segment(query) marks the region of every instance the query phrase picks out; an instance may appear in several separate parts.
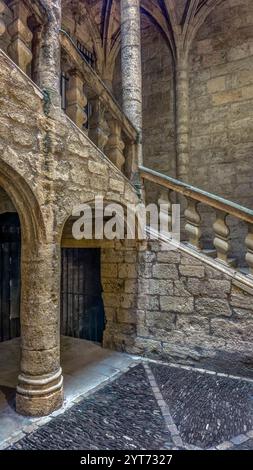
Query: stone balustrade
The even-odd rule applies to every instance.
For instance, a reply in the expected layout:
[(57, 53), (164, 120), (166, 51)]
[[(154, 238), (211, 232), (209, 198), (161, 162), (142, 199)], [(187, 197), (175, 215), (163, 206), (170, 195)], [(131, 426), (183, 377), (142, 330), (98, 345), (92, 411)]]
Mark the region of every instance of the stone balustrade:
[(14, 0), (10, 5), (10, 7), (13, 12), (13, 20), (8, 27), (8, 31), (10, 35), (11, 39), (10, 44), (8, 48), (8, 52), (13, 61), (25, 72), (27, 72), (27, 66), (31, 63), (32, 59), (31, 44), (33, 35), (31, 31), (28, 26), (27, 22), (30, 12), (26, 5), (22, 1), (18, 0)]
[[(249, 270), (244, 268), (242, 272), (247, 275), (253, 276), (253, 210), (248, 209), (230, 201), (187, 184), (165, 175), (144, 167), (140, 167), (140, 176), (145, 181), (151, 182), (157, 185), (161, 188), (161, 194), (158, 200), (159, 204), (165, 203), (169, 204), (166, 215), (163, 207), (160, 216), (160, 228), (161, 226), (161, 217), (167, 219), (169, 231), (171, 227), (171, 209), (172, 211), (171, 197), (172, 193), (182, 196), (186, 199), (187, 205), (182, 219), (185, 225), (184, 229), (188, 237), (187, 244), (192, 246), (192, 248), (216, 258), (217, 261), (227, 266), (235, 267), (235, 259), (231, 257), (232, 253), (232, 248), (230, 228), (228, 220), (228, 216), (232, 216), (240, 222), (243, 221), (248, 225), (248, 233), (245, 240), (241, 240), (242, 251), (246, 252), (245, 259)], [(202, 245), (201, 241), (202, 229), (202, 218), (199, 209), (200, 204), (207, 206), (215, 211), (215, 220), (213, 224), (211, 222), (213, 234), (213, 249), (206, 250)]]
[(28, 0), (14, 0), (7, 2), (0, 0), (0, 48), (4, 50), (17, 65), (27, 74), (31, 77), (31, 65), (33, 58), (36, 62), (36, 57), (33, 57), (34, 53), (34, 46), (33, 42), (34, 38), (34, 31), (37, 31), (38, 25), (42, 26), (45, 22), (47, 17), (46, 12), (43, 8), (41, 2), (35, 2)]
[[(137, 147), (138, 133), (128, 118), (124, 114), (115, 100), (109, 90), (80, 52), (71, 38), (65, 31), (60, 30), (60, 41), (62, 49), (62, 67), (67, 78), (66, 95), (66, 113), (75, 123), (79, 127), (85, 132), (87, 132), (89, 137), (101, 151), (103, 151), (119, 170), (123, 171), (130, 180), (134, 181), (134, 175), (138, 166), (138, 152)], [(88, 115), (86, 115), (87, 110), (83, 110), (88, 101)], [(73, 70), (75, 70), (75, 74), (73, 77)], [(88, 118), (88, 125), (85, 124)]]

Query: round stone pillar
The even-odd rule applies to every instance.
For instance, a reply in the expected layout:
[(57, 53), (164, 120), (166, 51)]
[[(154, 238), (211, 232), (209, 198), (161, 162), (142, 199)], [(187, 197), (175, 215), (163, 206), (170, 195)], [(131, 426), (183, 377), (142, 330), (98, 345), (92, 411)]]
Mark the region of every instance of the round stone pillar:
[(123, 109), (125, 113), (139, 132), (139, 140), (138, 159), (137, 166), (142, 164), (142, 150), (141, 146), (142, 136), (142, 81), (141, 58), (141, 43), (140, 20), (140, 0), (121, 0), (121, 56), (122, 78)]
[(37, 253), (29, 252), (29, 247), (22, 247), (21, 268), (22, 287), (21, 293), (21, 369), (18, 380), (16, 399), (16, 409), (18, 413), (33, 416), (42, 416), (50, 413), (61, 406), (63, 398), (63, 382), (60, 364), (60, 324), (59, 303), (60, 281), (60, 249), (52, 244), (39, 246)]
[(59, 31), (61, 27), (61, 0), (43, 0), (43, 5), (47, 11), (47, 18), (41, 32), (41, 40), (39, 56), (39, 81), (38, 85), (47, 92), (49, 101), (48, 106), (50, 113), (50, 104), (57, 107), (60, 107), (60, 85), (61, 63), (61, 49), (59, 39)]
[(187, 57), (185, 56), (178, 59), (176, 65), (176, 127), (177, 149), (177, 177), (184, 182), (188, 182), (189, 176), (189, 86), (188, 63)]

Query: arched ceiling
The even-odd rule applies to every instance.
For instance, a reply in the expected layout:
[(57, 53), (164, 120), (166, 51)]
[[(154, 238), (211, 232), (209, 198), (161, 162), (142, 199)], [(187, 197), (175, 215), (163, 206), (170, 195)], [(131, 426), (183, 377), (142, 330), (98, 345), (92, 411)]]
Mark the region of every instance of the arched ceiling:
[[(171, 50), (175, 62), (180, 55), (188, 51), (194, 37), (199, 28), (213, 9), (225, 0), (141, 0), (141, 11), (145, 18), (156, 26), (162, 34)], [(102, 74), (106, 75), (111, 68), (119, 51), (120, 45), (120, 0), (63, 0), (63, 17), (72, 13), (79, 25), (86, 25), (87, 31), (91, 38), (98, 60)]]

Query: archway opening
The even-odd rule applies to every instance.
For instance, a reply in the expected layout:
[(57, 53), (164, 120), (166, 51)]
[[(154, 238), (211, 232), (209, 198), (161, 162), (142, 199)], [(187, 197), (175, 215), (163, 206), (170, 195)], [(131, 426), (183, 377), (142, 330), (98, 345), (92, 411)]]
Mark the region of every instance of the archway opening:
[[(15, 409), (15, 403), (16, 381), (19, 373), (20, 355), (20, 304), (21, 282), (21, 226), (19, 216), (10, 198), (3, 188), (0, 187), (0, 355), (1, 359), (0, 364), (0, 416), (11, 416)], [(3, 434), (8, 435), (7, 429), (3, 430)]]
[(20, 301), (21, 279), (20, 269), (21, 251), (21, 228), (19, 216), (6, 192), (1, 188), (0, 209), (0, 342), (7, 341), (20, 336)]
[(82, 339), (101, 344), (103, 343), (103, 335), (106, 323), (103, 296), (102, 276), (101, 269), (101, 243), (94, 243), (94, 240), (74, 240), (72, 233), (72, 227), (75, 219), (71, 216), (66, 223), (63, 231), (61, 247), (61, 335)]
[(105, 348), (124, 350), (127, 343), (134, 340), (136, 324), (135, 320), (137, 300), (137, 287), (138, 243), (136, 238), (138, 230), (138, 220), (135, 221), (135, 227), (129, 225), (126, 208), (120, 205), (122, 212), (118, 219), (118, 229), (120, 233), (120, 238), (107, 238), (108, 234), (106, 228), (113, 218), (106, 212), (112, 202), (104, 201), (105, 205), (102, 219), (106, 236), (100, 239), (96, 238), (94, 231), (97, 221), (97, 213), (91, 201), (92, 234), (90, 238), (75, 239), (72, 232), (73, 224), (78, 219), (71, 217), (67, 220), (63, 228), (61, 244), (62, 255), (61, 264), (61, 336), (67, 336), (99, 343)]
[(98, 343), (102, 343), (105, 324), (105, 315), (102, 294), (101, 271), (101, 248), (74, 247), (62, 247), (62, 265), (61, 288), (61, 335), (84, 339)]

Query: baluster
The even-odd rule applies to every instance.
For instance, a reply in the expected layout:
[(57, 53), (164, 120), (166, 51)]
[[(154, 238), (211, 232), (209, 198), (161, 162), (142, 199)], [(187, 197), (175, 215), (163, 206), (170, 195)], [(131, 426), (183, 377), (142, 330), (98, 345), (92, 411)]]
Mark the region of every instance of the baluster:
[(84, 93), (84, 84), (82, 76), (75, 68), (69, 72), (69, 79), (68, 88), (66, 94), (67, 104), (66, 113), (79, 128), (83, 129), (83, 127), (87, 121), (87, 115), (85, 111), (85, 107), (87, 103), (87, 99)]
[(199, 202), (189, 197), (187, 197), (187, 207), (184, 213), (185, 218), (186, 220), (185, 229), (187, 233), (189, 236), (189, 243), (199, 250), (202, 247), (200, 246), (201, 228), (200, 230), (201, 219), (200, 215), (198, 211), (198, 207)]
[(125, 144), (125, 148), (124, 152), (125, 156), (125, 174), (131, 182), (135, 183), (134, 182), (136, 175), (137, 172), (138, 174), (138, 162), (137, 147), (136, 142), (128, 140), (126, 140)]
[(105, 147), (108, 140), (108, 125), (105, 118), (105, 109), (99, 97), (92, 97), (89, 101), (92, 111), (91, 117), (89, 119), (89, 137), (102, 152)]
[(27, 24), (27, 20), (29, 16), (30, 12), (23, 2), (19, 0), (15, 0), (9, 5), (13, 12), (13, 19), (12, 23), (8, 27), (8, 31), (11, 37), (11, 43), (8, 48), (8, 52), (13, 61), (26, 73), (28, 66), (32, 60), (31, 43), (33, 35), (29, 28)]
[(121, 171), (125, 162), (125, 158), (123, 152), (125, 145), (122, 139), (122, 135), (121, 126), (115, 119), (112, 118), (108, 120), (109, 129), (110, 133), (108, 139), (105, 149), (105, 152), (108, 157), (115, 165)]
[(217, 259), (225, 263), (229, 265), (228, 254), (230, 248), (230, 244), (229, 240), (230, 230), (228, 225), (226, 221), (228, 214), (220, 210), (216, 210), (216, 220), (213, 225), (214, 233), (215, 231), (214, 245), (217, 251)]
[(160, 223), (160, 232), (165, 235), (172, 232), (172, 195), (173, 191), (169, 189), (162, 189), (159, 196), (158, 203), (160, 207), (160, 217), (159, 215)]
[(6, 30), (6, 26), (3, 18), (2, 15), (5, 9), (5, 5), (3, 1), (1, 0), (0, 1), (0, 37), (4, 34)]
[(253, 275), (253, 226), (252, 224), (248, 224), (248, 233), (245, 240), (246, 250), (246, 256), (245, 258), (247, 263), (249, 267), (249, 273), (252, 277)]

